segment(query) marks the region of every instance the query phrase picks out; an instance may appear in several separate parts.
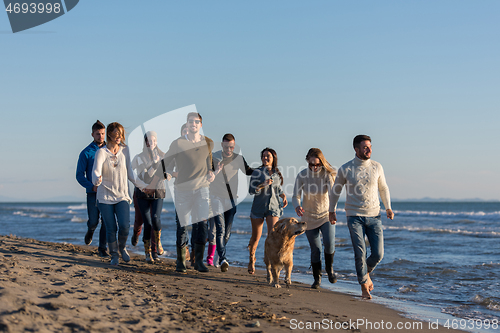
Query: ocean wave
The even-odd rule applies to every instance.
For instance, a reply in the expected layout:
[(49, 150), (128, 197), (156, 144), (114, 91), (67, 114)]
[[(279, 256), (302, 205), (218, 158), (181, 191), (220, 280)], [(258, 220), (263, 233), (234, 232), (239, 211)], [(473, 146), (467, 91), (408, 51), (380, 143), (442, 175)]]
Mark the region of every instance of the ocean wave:
[(395, 210), (394, 213), (400, 216), (428, 216), (451, 217), (478, 217), (485, 218), (483, 217), (490, 218), (500, 218), (500, 211), (488, 212), (481, 211), (475, 212), (471, 212), (463, 211), (459, 212), (441, 211), (425, 211), (403, 210)]
[(27, 216), (33, 218), (47, 218), (50, 216), (44, 213), (37, 213), (39, 214), (32, 213), (28, 213), (21, 211), (15, 211), (17, 212), (13, 212), (13, 215), (23, 216)]
[(491, 323), (492, 320), (497, 320), (498, 323), (499, 318), (495, 316), (490, 315), (483, 313), (480, 311), (474, 310), (474, 307), (471, 308), (469, 305), (461, 305), (459, 306), (454, 306), (442, 308), (441, 311), (446, 314), (449, 314), (455, 317), (460, 318), (467, 320), (472, 320), (476, 321), (478, 320), (484, 322), (488, 321)]
[(500, 266), (500, 263), (497, 263), (492, 262), (488, 263), (483, 263), (480, 265), (475, 267), (478, 268), (484, 268), (482, 267), (491, 268)]
[(71, 205), (67, 207), (67, 209), (72, 210), (82, 210), (87, 209), (87, 205), (83, 203), (79, 205)]
[(251, 232), (250, 231), (240, 230), (233, 230), (235, 229), (231, 230), (231, 233), (234, 234), (251, 234)]
[(88, 220), (80, 218), (76, 216), (73, 216), (70, 221), (73, 222), (80, 223), (85, 222)]
[(398, 287), (398, 292), (401, 293), (405, 294), (408, 293), (414, 293), (418, 292), (417, 287), (416, 285), (412, 285), (406, 286), (404, 285), (399, 288)]
[(443, 268), (445, 269), (440, 269), (438, 270), (425, 273), (424, 275), (454, 275), (459, 272), (458, 271), (453, 269), (447, 268)]
[(418, 232), (432, 232), (437, 233), (458, 234), (475, 236), (492, 237), (500, 237), (500, 232), (494, 231), (475, 231), (460, 229), (439, 228), (431, 227), (424, 227), (402, 226), (383, 226), (384, 230), (402, 230)]
[(485, 307), (491, 310), (498, 311), (500, 311), (500, 302), (497, 300), (493, 299), (489, 297), (483, 297), (479, 295), (475, 295), (470, 301), (474, 303)]
[(391, 272), (395, 270), (400, 269), (400, 267), (407, 267), (411, 269), (421, 266), (419, 265), (421, 264), (414, 261), (399, 258), (389, 263), (385, 263), (382, 265), (378, 266), (377, 271), (380, 272)]

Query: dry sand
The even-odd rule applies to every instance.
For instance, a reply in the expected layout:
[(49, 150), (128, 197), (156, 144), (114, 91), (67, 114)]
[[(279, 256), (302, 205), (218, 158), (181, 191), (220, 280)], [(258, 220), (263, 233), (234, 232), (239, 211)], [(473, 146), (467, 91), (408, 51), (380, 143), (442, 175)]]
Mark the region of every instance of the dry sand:
[[(313, 290), (307, 285), (295, 283), (289, 288), (274, 289), (265, 283), (265, 272), (259, 270), (251, 277), (245, 269), (232, 267), (225, 274), (212, 266), (207, 274), (188, 269), (188, 274), (175, 273), (175, 260), (163, 259), (159, 264), (148, 264), (143, 260), (143, 256), (133, 255), (130, 263), (113, 267), (109, 265), (109, 259), (99, 258), (95, 247), (44, 242), (8, 236), (0, 236), (0, 332), (167, 332), (184, 330), (190, 332), (289, 332), (298, 325), (323, 321), (332, 329), (296, 329), (292, 331), (338, 331), (342, 325), (348, 332), (384, 332), (388, 330), (360, 326), (355, 329), (350, 324), (362, 319), (375, 325), (390, 322), (395, 329), (398, 323), (418, 323), (401, 316), (395, 311), (378, 304), (355, 297), (326, 290)], [(424, 322), (421, 329), (390, 330), (409, 332), (454, 332), (444, 328), (430, 329), (429, 324)]]

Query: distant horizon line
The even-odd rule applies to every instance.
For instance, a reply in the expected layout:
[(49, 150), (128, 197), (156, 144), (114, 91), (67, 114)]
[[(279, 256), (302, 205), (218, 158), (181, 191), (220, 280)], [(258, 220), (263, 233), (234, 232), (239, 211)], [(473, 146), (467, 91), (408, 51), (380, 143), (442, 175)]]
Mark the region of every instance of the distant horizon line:
[[(461, 202), (465, 203), (476, 202), (484, 202), (499, 203), (500, 199), (489, 199), (473, 198), (463, 199), (441, 198), (435, 198), (425, 197), (423, 198), (399, 199), (397, 198), (391, 199), (391, 202), (455, 202)], [(79, 200), (75, 198), (72, 200), (49, 199), (36, 201), (34, 200), (21, 200), (5, 198), (0, 199), (0, 203), (86, 203), (86, 199)], [(244, 200), (239, 203), (251, 203), (253, 200)], [(165, 203), (174, 203), (174, 200), (164, 200)], [(341, 203), (345, 203), (345, 199), (338, 202)]]

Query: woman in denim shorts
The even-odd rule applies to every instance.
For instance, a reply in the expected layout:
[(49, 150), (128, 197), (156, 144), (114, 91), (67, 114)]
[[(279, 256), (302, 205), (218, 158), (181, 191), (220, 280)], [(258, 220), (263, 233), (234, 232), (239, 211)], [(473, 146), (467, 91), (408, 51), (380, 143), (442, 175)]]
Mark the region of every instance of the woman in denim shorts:
[(262, 234), (263, 224), (265, 218), (267, 224), (268, 236), (276, 223), (283, 213), (283, 208), (287, 206), (287, 201), (286, 196), (282, 189), (283, 179), (282, 175), (277, 167), (278, 163), (278, 159), (275, 150), (266, 147), (261, 153), (262, 164), (259, 168), (255, 169), (251, 177), (249, 191), (254, 197), (250, 215), (252, 226), (252, 235), (248, 246), (249, 252), (249, 259), (248, 270), (249, 274), (254, 274), (255, 270), (255, 252)]

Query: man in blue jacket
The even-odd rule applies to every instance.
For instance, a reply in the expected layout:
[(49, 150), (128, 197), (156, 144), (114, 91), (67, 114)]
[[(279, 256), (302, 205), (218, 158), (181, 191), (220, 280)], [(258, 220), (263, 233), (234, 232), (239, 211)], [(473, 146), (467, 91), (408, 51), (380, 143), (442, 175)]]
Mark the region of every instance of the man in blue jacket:
[[(96, 196), (97, 186), (94, 186), (92, 182), (92, 171), (94, 163), (94, 158), (97, 150), (105, 145), (105, 125), (98, 120), (92, 126), (92, 136), (94, 141), (91, 143), (80, 153), (76, 171), (76, 178), (79, 184), (85, 188), (86, 188), (87, 198), (87, 204), (88, 220), (87, 225), (88, 229), (84, 239), (86, 245), (91, 245), (93, 234), (98, 225), (100, 214), (98, 207), (97, 209)], [(101, 223), (101, 227), (99, 237), (99, 243), (98, 252), (100, 257), (107, 257), (108, 255), (106, 247), (106, 231), (104, 223)]]

